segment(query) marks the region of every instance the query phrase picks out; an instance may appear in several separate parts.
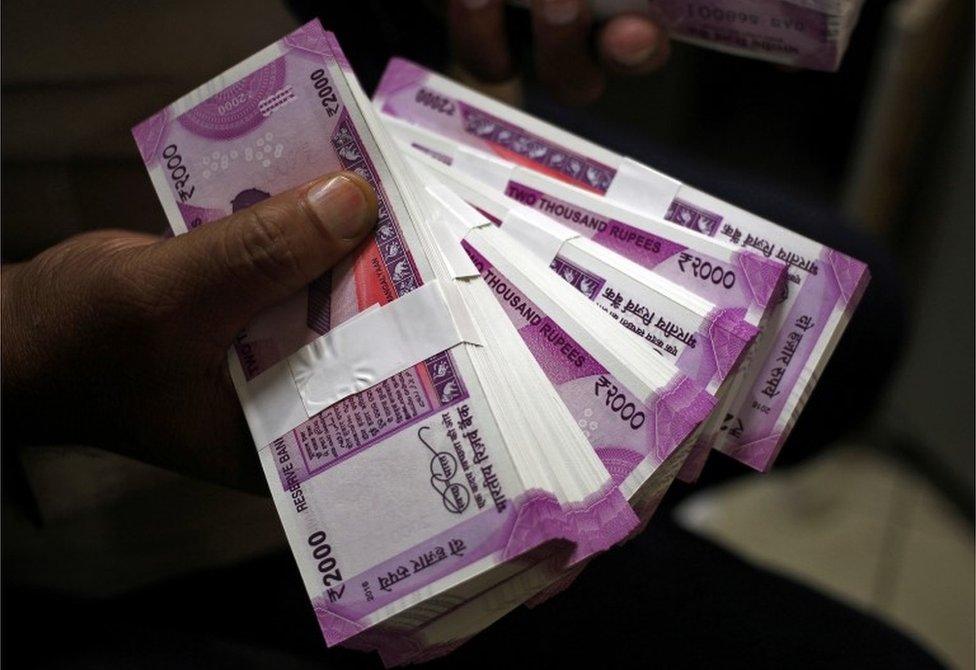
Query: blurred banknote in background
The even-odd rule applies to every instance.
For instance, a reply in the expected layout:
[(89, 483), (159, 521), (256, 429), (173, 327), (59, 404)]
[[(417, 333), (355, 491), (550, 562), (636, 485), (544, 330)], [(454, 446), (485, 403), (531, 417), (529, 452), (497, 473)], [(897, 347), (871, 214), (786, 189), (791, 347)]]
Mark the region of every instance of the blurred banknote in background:
[[(665, 27), (674, 39), (729, 53), (802, 68), (831, 71), (838, 69), (859, 16), (864, 0), (589, 0), (596, 19), (606, 19), (621, 13), (645, 13)], [(513, 0), (513, 4), (528, 6), (528, 0)]]

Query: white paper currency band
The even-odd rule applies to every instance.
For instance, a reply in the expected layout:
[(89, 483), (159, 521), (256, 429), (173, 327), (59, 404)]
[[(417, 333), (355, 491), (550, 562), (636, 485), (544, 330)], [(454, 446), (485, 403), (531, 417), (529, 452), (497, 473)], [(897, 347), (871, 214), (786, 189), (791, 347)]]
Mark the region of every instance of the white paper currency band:
[(542, 214), (523, 206), (515, 206), (503, 217), (501, 225), (502, 230), (517, 240), (534, 254), (538, 255), (547, 265), (555, 258), (564, 244), (569, 241), (579, 237), (577, 233)]
[(455, 278), (464, 279), (480, 277), (480, 273), (459, 243), (471, 229), (492, 225), (488, 220), (475, 211), (443, 184), (436, 182), (437, 176), (419, 164), (414, 164), (428, 178), (428, 184), (425, 189), (435, 206), (439, 217), (430, 228)]
[(462, 145), (423, 128), (389, 116), (382, 116), (383, 124), (394, 138), (408, 150), (419, 148), (427, 152), (433, 152), (449, 159), (453, 168), (467, 175), (485, 182), (495, 189), (504, 189), (515, 167), (508, 162), (497, 158), (487, 153)]
[(354, 394), (364, 390), (424, 360), (461, 343), (480, 344), (480, 340), (461, 300), (453, 286), (432, 281), (395, 300), (339, 326), (288, 357), (288, 364), (301, 400), (309, 417)]
[[(473, 267), (458, 243), (458, 239), (463, 239), (469, 230), (492, 225), (487, 219), (448, 187), (437, 181), (439, 176), (420, 158), (412, 156), (412, 163), (419, 174), (423, 175), (427, 183), (426, 190), (440, 208), (443, 226), (433, 232), (442, 250), (457, 250), (464, 255), (464, 262), (450, 263), (456, 278), (468, 278), (466, 270)], [(527, 207), (508, 201), (496, 193), (487, 192), (479, 194), (488, 200), (501, 201), (508, 212), (502, 219), (501, 229), (521, 243), (548, 264), (552, 261), (566, 242), (579, 237), (574, 231)]]
[(455, 279), (472, 279), (480, 277), (479, 272), (461, 245), (459, 239), (460, 230), (467, 230), (459, 226), (453, 221), (456, 217), (450, 210), (443, 206), (440, 201), (432, 198), (434, 206), (433, 213), (428, 227), (437, 244), (438, 250)]
[(617, 173), (606, 193), (606, 198), (646, 214), (664, 215), (682, 185), (679, 181), (625, 157), (617, 167)]
[(510, 178), (515, 167), (511, 164), (490, 155), (459, 144), (456, 150), (452, 167), (465, 174), (486, 183), (492, 188), (503, 192)]
[(452, 163), (459, 145), (430, 131), (397, 118), (384, 115), (379, 118), (382, 124), (398, 144), (408, 148), (420, 149), (426, 152), (434, 152), (439, 155), (438, 160), (448, 159)]

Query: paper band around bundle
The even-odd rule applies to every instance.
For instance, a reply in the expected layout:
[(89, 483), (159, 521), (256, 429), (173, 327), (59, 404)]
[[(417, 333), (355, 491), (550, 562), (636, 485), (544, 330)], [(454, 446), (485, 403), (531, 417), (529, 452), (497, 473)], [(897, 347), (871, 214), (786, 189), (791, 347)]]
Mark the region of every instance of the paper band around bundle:
[(494, 189), (502, 190), (511, 178), (512, 173), (515, 168), (511, 164), (479, 151), (463, 146), (458, 146), (455, 151), (451, 167), (490, 186)]
[(470, 206), (444, 185), (434, 181), (426, 187), (427, 193), (441, 206), (437, 208), (438, 217), (434, 224), (443, 227), (449, 236), (447, 239), (454, 238), (459, 243), (441, 245), (440, 250), (455, 279), (471, 279), (480, 278), (481, 274), (471, 261), (461, 243), (470, 231), (492, 225), (491, 221), (473, 210)]
[[(313, 416), (347, 397), (362, 391), (439, 353), (462, 343), (481, 344), (477, 331), (455, 287), (434, 280), (387, 304), (364, 312), (335, 328), (288, 357), (287, 363), (308, 417)], [(377, 348), (377, 336), (382, 332), (384, 345)]]
[(579, 234), (564, 226), (552, 220), (548, 217), (525, 206), (518, 205), (512, 207), (506, 215), (502, 218), (501, 229), (514, 238), (534, 254), (540, 257), (547, 265), (552, 262), (566, 242), (578, 238)]
[(439, 249), (453, 276), (457, 279), (469, 279), (480, 278), (480, 273), (459, 243), (471, 229), (493, 225), (488, 220), (473, 210), (464, 201), (442, 184), (434, 182), (426, 186), (426, 192), (441, 206), (436, 208), (436, 219), (432, 221), (430, 229), (437, 241)]
[(640, 212), (662, 212), (666, 211), (682, 186), (681, 182), (628, 158), (623, 158), (618, 165), (616, 174), (605, 195), (608, 199), (621, 203), (640, 203)]

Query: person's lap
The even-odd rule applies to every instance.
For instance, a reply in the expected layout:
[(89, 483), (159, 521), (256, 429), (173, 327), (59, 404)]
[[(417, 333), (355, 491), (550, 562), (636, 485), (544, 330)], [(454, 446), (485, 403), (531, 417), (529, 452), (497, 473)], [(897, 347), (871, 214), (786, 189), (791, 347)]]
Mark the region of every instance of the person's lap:
[[(911, 640), (877, 620), (792, 581), (750, 565), (721, 548), (680, 528), (662, 515), (637, 539), (596, 559), (571, 588), (535, 609), (519, 608), (456, 651), (427, 667), (482, 666), (510, 667), (524, 663), (576, 667), (585, 659), (605, 666), (722, 667), (938, 667), (938, 663)], [(73, 667), (196, 667), (357, 668), (380, 667), (378, 657), (341, 649), (326, 650), (291, 558), (284, 552), (258, 560), (194, 575), (110, 600), (74, 599), (36, 591), (8, 590), (6, 599), (7, 631), (4, 654), (9, 658), (32, 658), (35, 667), (58, 667), (70, 660)]]

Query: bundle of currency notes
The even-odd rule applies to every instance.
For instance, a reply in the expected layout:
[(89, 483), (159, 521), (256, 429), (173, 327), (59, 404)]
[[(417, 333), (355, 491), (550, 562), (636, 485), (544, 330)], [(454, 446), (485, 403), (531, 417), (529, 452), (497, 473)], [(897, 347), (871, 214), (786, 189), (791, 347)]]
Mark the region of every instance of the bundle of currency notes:
[(229, 353), (229, 367), (274, 501), (326, 643), (379, 652), (388, 666), (444, 655), (513, 608), (545, 600), (568, 587), (591, 558), (641, 531), (676, 476), (692, 480), (713, 448), (764, 471), (773, 463), (869, 280), (864, 264), (402, 60), (393, 59), (372, 101), (366, 96), (333, 35), (312, 21), (134, 127), (132, 131), (174, 233), (180, 235), (332, 171), (350, 169), (375, 188), (380, 209), (375, 232), (350, 258), (247, 326)]
[[(593, 13), (598, 19), (608, 19), (623, 13), (643, 13), (662, 25), (673, 39), (724, 52), (769, 61), (794, 67), (831, 71), (838, 69), (861, 11), (863, 0), (589, 0)], [(514, 0), (514, 4), (529, 6), (529, 0)]]

